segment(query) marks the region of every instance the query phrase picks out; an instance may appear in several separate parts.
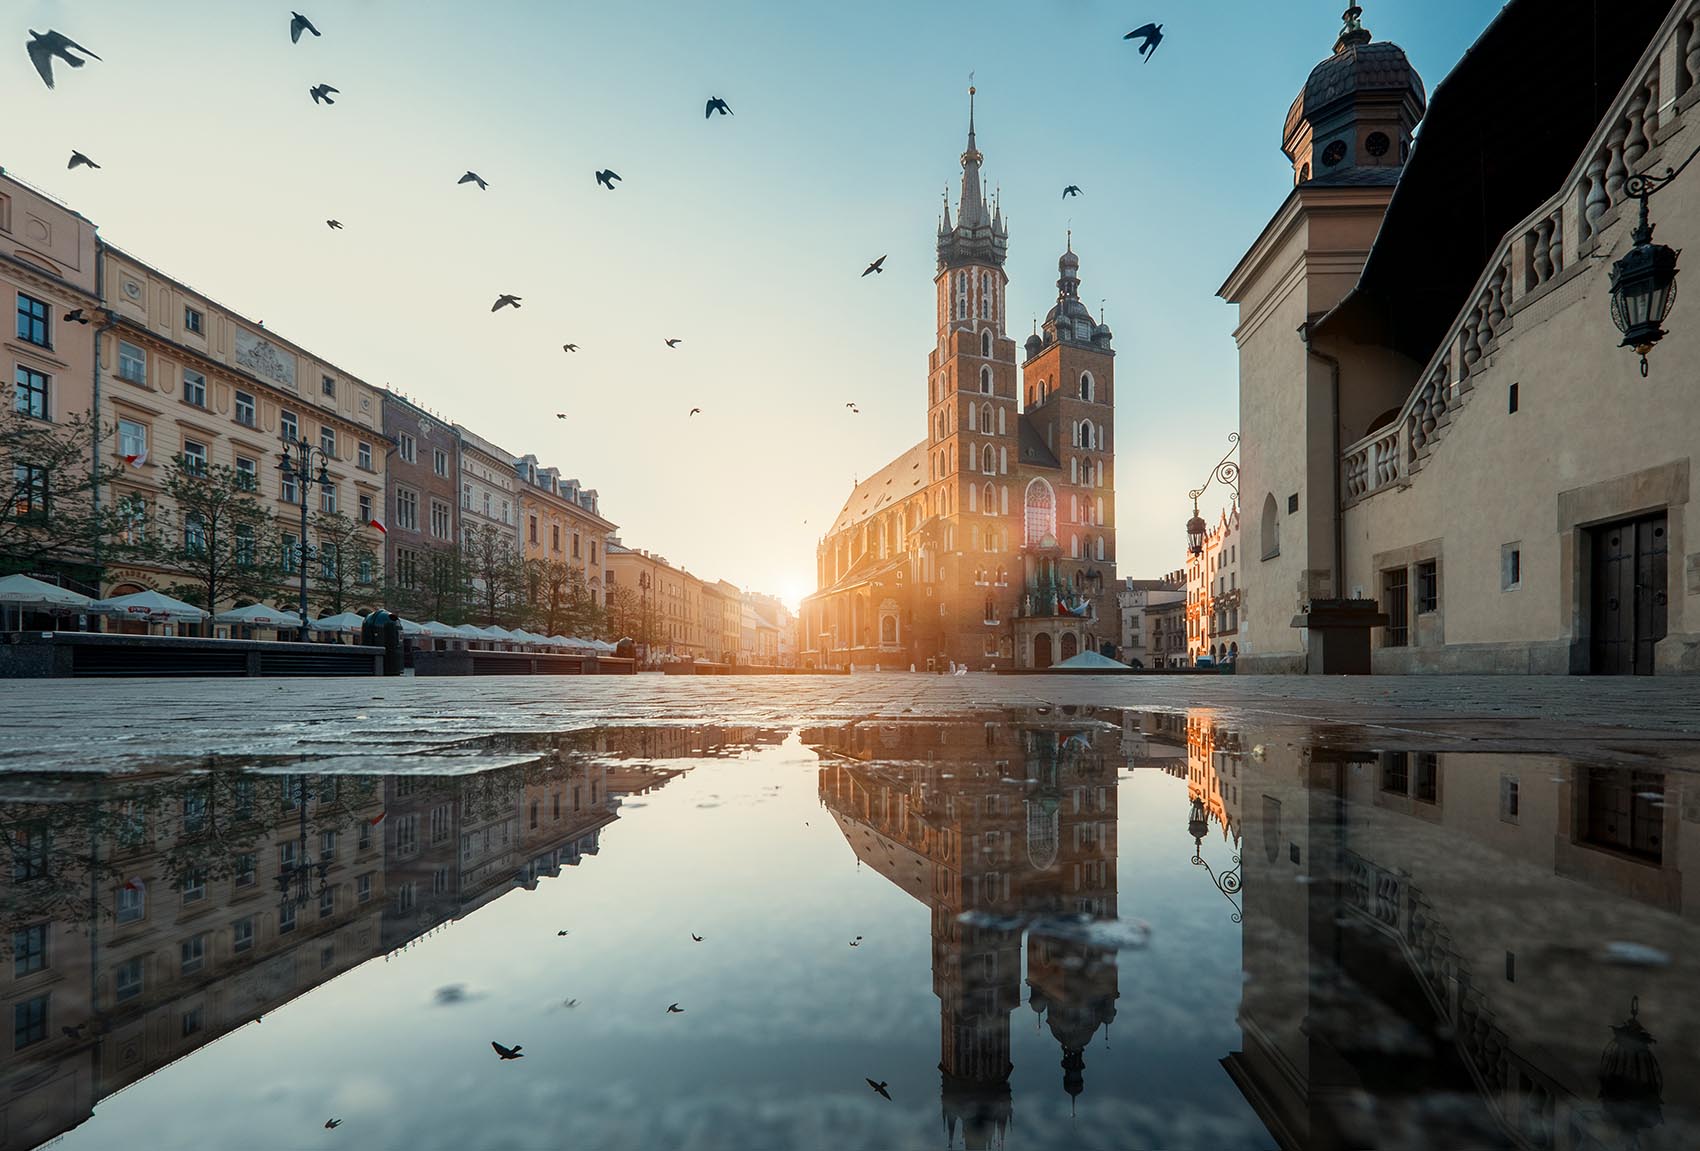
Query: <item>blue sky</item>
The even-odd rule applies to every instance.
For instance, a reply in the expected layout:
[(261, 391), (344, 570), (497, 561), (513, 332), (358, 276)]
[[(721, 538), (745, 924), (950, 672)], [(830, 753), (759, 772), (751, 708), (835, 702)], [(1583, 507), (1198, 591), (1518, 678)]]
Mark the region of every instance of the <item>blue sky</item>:
[[(979, 143), (1011, 224), (1011, 313), (1018, 336), (1054, 302), (1055, 260), (1072, 225), (1087, 301), (1104, 300), (1117, 340), (1120, 573), (1151, 577), (1181, 564), (1186, 495), (1222, 453), (1237, 418), (1234, 312), (1213, 293), (1291, 187), (1279, 135), (1290, 100), (1339, 30), (1340, 0), (1082, 1), (971, 4), (590, 3), (297, 0), (325, 35), (289, 44), (290, 2), (25, 0), (7, 7), (14, 50), (0, 59), (0, 164), (95, 219), (106, 238), (376, 384), (390, 384), (517, 453), (533, 452), (597, 489), (625, 539), (704, 575), (793, 596), (812, 588), (815, 544), (852, 485), (924, 435), (925, 364), (933, 333), (933, 236), (942, 190), (959, 178), (970, 70), (979, 89)], [(1501, 6), (1494, 0), (1370, 1), (1365, 25), (1406, 48), (1431, 90)], [(28, 29), (56, 28), (104, 57), (45, 90), (22, 51)], [(1149, 64), (1121, 36), (1149, 19), (1165, 24), (1166, 39)], [(335, 108), (314, 107), (305, 90), (323, 81), (343, 90)], [(72, 147), (105, 165), (99, 172), (64, 170)], [(725, 97), (735, 115), (703, 121), (707, 96)], [(488, 313), (502, 291), (525, 297), (521, 312)], [(453, 183), (469, 167), (491, 182), (487, 193)], [(592, 179), (605, 166), (625, 177), (611, 194)], [(858, 277), (877, 255), (889, 254), (883, 277)]]

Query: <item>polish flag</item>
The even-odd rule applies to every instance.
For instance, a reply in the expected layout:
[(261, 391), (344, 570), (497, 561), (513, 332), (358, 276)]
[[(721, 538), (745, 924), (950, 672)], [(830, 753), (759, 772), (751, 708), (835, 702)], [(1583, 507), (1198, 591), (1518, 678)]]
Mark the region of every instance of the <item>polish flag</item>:
[(381, 519), (375, 517), (369, 521), (367, 526), (374, 528), (382, 534), (387, 534), (387, 530)]
[(141, 452), (124, 456), (124, 462), (128, 465), (139, 469), (146, 463), (148, 455), (148, 451), (144, 448)]
[(123, 884), (123, 889), (132, 891), (145, 892), (145, 883), (141, 877), (132, 877)]
[(369, 826), (376, 826), (383, 822), (387, 814), (387, 810), (379, 813), (368, 820)]

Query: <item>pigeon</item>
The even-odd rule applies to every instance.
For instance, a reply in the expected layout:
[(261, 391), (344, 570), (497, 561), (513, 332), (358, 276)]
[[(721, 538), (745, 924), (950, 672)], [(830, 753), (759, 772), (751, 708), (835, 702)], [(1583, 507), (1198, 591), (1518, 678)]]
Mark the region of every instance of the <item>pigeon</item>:
[(866, 1078), (866, 1081), (873, 1090), (883, 1098), (890, 1100), (891, 1097), (887, 1089), (889, 1084), (883, 1080), (877, 1082), (870, 1078)]
[(308, 18), (297, 12), (292, 12), (292, 18), (290, 26), (290, 32), (292, 43), (298, 43), (302, 32), (306, 31), (318, 38), (321, 34)]
[(324, 1125), (325, 1129), (334, 1129), (342, 1124), (342, 1120), (337, 1118), (331, 1118), (326, 1121)]
[(883, 264), (887, 256), (883, 255), (869, 264), (862, 274), (862, 277), (875, 273), (883, 274)]
[(1162, 24), (1148, 23), (1124, 36), (1124, 40), (1140, 39), (1142, 42), (1138, 50), (1148, 63), (1163, 38)]
[(563, 1002), (563, 1006), (567, 1009), (574, 1009), (578, 1005), (579, 1001), (574, 997)]
[(666, 1009), (666, 1013), (684, 1013), (684, 1009), (680, 1007), (677, 1003), (673, 1003)]
[(328, 227), (332, 230), (343, 230), (343, 225), (337, 219), (328, 219), (326, 222)]
[(682, 342), (682, 338), (667, 338), (664, 341), (669, 348), (676, 348)]
[[(564, 929), (557, 932), (558, 937), (563, 937), (569, 934), (569, 930)], [(560, 418), (565, 418), (563, 414)]]
[(100, 165), (79, 151), (73, 150), (67, 165), (67, 170), (73, 170), (79, 166), (85, 166), (92, 169), (100, 169)]
[(853, 402), (847, 402), (846, 407), (854, 414), (859, 414), (859, 407)]
[(614, 190), (614, 181), (618, 181), (622, 179), (619, 175), (611, 170), (600, 170), (595, 173), (597, 182), (603, 185), (610, 190)]
[(691, 937), (694, 941), (699, 943), (703, 941), (703, 937), (697, 935), (693, 932), (691, 933)]
[(72, 54), (71, 49), (81, 52), (93, 59), (100, 60), (98, 55), (54, 30), (50, 30), (44, 34), (30, 30), (31, 41), (27, 46), (28, 55), (49, 90), (55, 86), (52, 70), (52, 58), (56, 56), (62, 59), (72, 68), (81, 68), (87, 61)]
[(487, 190), (487, 182), (473, 171), (469, 170), (456, 182), (459, 184), (476, 183), (480, 190)]
[(730, 107), (724, 100), (718, 97), (711, 97), (707, 102), (705, 109), (705, 118), (711, 118), (714, 112), (718, 111), (722, 116), (732, 114)]
[(492, 1041), (491, 1045), (501, 1060), (505, 1061), (524, 1057), (521, 1045), (516, 1045), (510, 1048)]
[(1081, 195), (1081, 189), (1076, 185), (1071, 184), (1065, 187), (1062, 193), (1062, 198), (1067, 198), (1070, 196), (1077, 196)]
[(73, 322), (86, 325), (90, 323), (90, 319), (87, 317), (83, 308), (77, 308), (66, 312), (63, 318), (63, 322)]
[[(569, 417), (566, 413), (556, 413), (556, 418), (563, 421)], [(558, 934), (563, 936), (567, 934), (566, 932), (559, 932)]]
[(688, 418), (693, 417), (697, 414), (701, 413), (702, 409), (699, 407), (693, 407), (688, 414)]
[(564, 351), (571, 353), (576, 353), (578, 350), (578, 345), (574, 343), (562, 344), (562, 346)]
[(502, 294), (497, 298), (490, 311), (495, 312), (504, 307), (508, 307), (519, 308), (521, 298), (511, 294)]
[(858, 935), (850, 944), (851, 947), (858, 947), (863, 940), (863, 935)]
[(335, 101), (330, 98), (330, 94), (339, 94), (339, 90), (326, 84), (321, 83), (309, 89), (315, 104), (321, 103), (334, 106)]

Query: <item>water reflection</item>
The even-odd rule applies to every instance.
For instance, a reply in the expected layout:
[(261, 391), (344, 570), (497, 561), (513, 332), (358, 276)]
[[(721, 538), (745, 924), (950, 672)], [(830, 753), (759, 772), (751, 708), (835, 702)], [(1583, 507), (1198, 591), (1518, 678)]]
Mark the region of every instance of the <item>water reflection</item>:
[[(1700, 1146), (1695, 902), (1684, 893), (1683, 857), (1699, 850), (1700, 786), (1656, 762), (1611, 765), (1413, 745), (1401, 738), (1272, 721), (1238, 730), (1215, 716), (1038, 706), (942, 721), (872, 720), (799, 730), (660, 726), (470, 740), (412, 774), (336, 774), (325, 763), (126, 774), (0, 777), (0, 824), (12, 853), (0, 890), (12, 1043), (0, 1061), (0, 1148), (29, 1148), (79, 1126), (90, 1145), (152, 1144), (151, 1131), (84, 1122), (110, 1099), (177, 1061), (211, 1074), (204, 1048), (354, 969), (400, 1053), (437, 1039), (382, 961), (412, 949), (428, 986), (472, 1024), (500, 1005), (539, 1072), (563, 1048), (562, 1018), (601, 1028), (543, 1095), (503, 1098), (505, 1108), (533, 1106), (512, 1146), (554, 1146), (589, 1122), (614, 1146), (658, 1141), (657, 1110), (630, 1107), (634, 1094), (680, 1092), (667, 1121), (705, 1147), (792, 1147), (823, 1123), (844, 1147), (1511, 1147), (1579, 1151)], [(621, 850), (665, 865), (624, 871), (623, 915), (575, 922), (571, 989), (417, 947), (436, 931), (488, 932), (491, 949), (532, 948), (563, 924), (465, 917), (497, 901), (519, 907), (552, 876), (593, 889), (607, 872), (580, 869), (619, 820)], [(712, 984), (699, 981), (667, 1045), (657, 1045), (651, 1004), (634, 1020), (596, 1016), (596, 1002), (540, 1020), (533, 1004), (639, 977), (666, 1003), (692, 971), (752, 981), (735, 1035), (718, 1024)], [(407, 1133), (361, 1116), (341, 1132), (372, 1146), (462, 1146), (443, 1121), (485, 1106), (476, 1092), (427, 1092), (409, 1108)], [(619, 931), (641, 931), (686, 867), (725, 892), (675, 929), (679, 953), (621, 954)], [(818, 1010), (824, 984), (846, 1003), (908, 1003), (877, 1041)], [(412, 1065), (353, 1066), (281, 1032), (265, 1057), (405, 1081)], [(709, 1066), (737, 1098), (776, 1082), (785, 1098), (757, 1117), (690, 1086)], [(776, 941), (756, 962), (698, 968), (745, 937)], [(801, 766), (825, 816), (777, 799)], [(889, 1077), (893, 1102), (871, 1096), (860, 1076)], [(688, 854), (676, 847), (685, 826), (712, 827)], [(843, 935), (832, 897), (861, 917)], [(299, 1132), (275, 1132), (255, 1142), (292, 1147)]]

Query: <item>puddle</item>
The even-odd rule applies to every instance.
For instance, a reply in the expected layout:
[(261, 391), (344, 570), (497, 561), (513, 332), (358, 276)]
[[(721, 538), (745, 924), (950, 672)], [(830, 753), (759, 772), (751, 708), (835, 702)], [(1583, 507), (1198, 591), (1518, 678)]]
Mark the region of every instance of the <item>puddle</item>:
[(12, 853), (0, 890), (14, 1042), (0, 1062), (0, 1148), (359, 1146), (425, 1148), (939, 1148), (1689, 1148), (1700, 1144), (1695, 909), (1686, 904), (1682, 859), (1700, 857), (1700, 778), (1652, 762), (1591, 764), (1549, 754), (1421, 748), (1392, 733), (1293, 724), (1232, 731), (1208, 712), (1163, 714), (1048, 706), (935, 720), (901, 718), (804, 727), (636, 726), (431, 741), (399, 770), (363, 773), (363, 754), (221, 759), (198, 770), (0, 774), (0, 820)]

